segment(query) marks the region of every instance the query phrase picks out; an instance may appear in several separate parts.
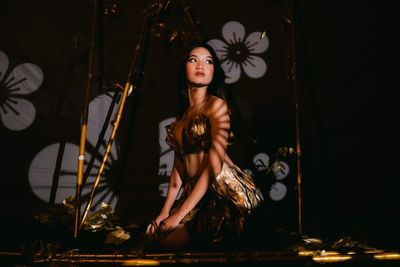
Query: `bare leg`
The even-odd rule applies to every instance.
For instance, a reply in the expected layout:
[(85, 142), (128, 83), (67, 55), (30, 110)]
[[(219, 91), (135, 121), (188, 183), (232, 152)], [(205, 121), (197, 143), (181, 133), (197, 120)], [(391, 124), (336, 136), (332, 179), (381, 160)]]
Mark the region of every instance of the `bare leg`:
[(178, 224), (180, 225), (176, 228), (170, 233), (165, 237), (160, 239), (160, 244), (164, 249), (171, 250), (181, 250), (185, 248), (189, 241), (189, 237), (184, 224)]

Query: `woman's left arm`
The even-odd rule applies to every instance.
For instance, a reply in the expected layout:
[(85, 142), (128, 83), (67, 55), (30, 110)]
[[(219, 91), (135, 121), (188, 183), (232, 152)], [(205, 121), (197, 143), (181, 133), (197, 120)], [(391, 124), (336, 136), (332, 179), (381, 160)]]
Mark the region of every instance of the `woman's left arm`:
[(216, 97), (212, 97), (209, 104), (205, 115), (209, 118), (211, 126), (211, 146), (208, 153), (208, 163), (191, 192), (176, 213), (170, 217), (174, 222), (173, 224), (177, 225), (189, 211), (193, 209), (205, 194), (207, 191), (214, 178), (221, 172), (225, 158), (230, 126), (230, 119), (227, 105), (225, 101)]

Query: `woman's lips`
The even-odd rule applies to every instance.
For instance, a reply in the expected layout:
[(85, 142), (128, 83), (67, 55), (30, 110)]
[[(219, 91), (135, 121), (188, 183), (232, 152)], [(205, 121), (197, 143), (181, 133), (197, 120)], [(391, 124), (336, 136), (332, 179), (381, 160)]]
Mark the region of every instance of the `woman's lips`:
[(205, 74), (201, 72), (196, 72), (195, 75), (197, 76), (201, 76), (201, 77), (205, 76)]

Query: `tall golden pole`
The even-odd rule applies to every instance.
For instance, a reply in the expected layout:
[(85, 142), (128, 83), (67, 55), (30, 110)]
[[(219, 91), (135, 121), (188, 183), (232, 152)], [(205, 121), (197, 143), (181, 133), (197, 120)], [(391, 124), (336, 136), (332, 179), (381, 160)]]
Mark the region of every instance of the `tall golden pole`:
[(83, 172), (85, 159), (84, 154), (85, 154), (85, 150), (88, 116), (89, 98), (92, 85), (93, 77), (94, 56), (95, 48), (96, 37), (97, 21), (97, 13), (98, 1), (94, 0), (92, 20), (91, 36), (89, 53), (88, 70), (87, 80), (83, 102), (83, 107), (81, 115), (81, 130), (79, 152), (78, 158), (77, 181), (76, 185), (75, 206), (74, 236), (76, 239), (78, 235), (80, 215), (81, 197), (82, 188), (83, 182)]
[(296, 172), (297, 180), (297, 198), (298, 220), (298, 232), (302, 233), (303, 229), (302, 206), (302, 181), (301, 158), (302, 152), (301, 148), (300, 135), (300, 116), (299, 97), (297, 83), (296, 43), (295, 27), (294, 18), (294, 11), (293, 0), (289, 0), (288, 13), (284, 19), (290, 28), (290, 46), (291, 44), (290, 50), (291, 52), (290, 59), (291, 57), (290, 75), (289, 75), (293, 89), (294, 93), (295, 117), (295, 126), (296, 148), (296, 162), (297, 174)]
[(136, 67), (139, 52), (143, 45), (144, 36), (144, 32), (146, 28), (147, 18), (149, 17), (145, 17), (141, 30), (139, 38), (138, 43), (135, 47), (133, 58), (131, 66), (126, 83), (125, 84), (123, 92), (118, 109), (115, 120), (109, 140), (106, 147), (104, 155), (93, 185), (91, 192), (81, 219), (80, 221), (79, 228), (82, 227), (92, 204), (96, 189), (98, 185), (103, 171), (114, 140), (118, 129), (124, 108), (127, 96), (130, 95), (134, 86), (131, 82), (133, 73), (137, 72)]

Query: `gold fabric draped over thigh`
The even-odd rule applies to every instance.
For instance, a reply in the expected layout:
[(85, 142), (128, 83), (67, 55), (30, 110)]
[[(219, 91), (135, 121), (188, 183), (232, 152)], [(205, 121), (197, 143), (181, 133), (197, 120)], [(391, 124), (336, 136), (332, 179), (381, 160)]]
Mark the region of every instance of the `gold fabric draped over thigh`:
[[(182, 221), (185, 225), (191, 240), (194, 243), (202, 245), (215, 244), (220, 244), (234, 240), (238, 237), (243, 229), (246, 218), (251, 212), (263, 199), (262, 195), (257, 189), (253, 181), (252, 177), (245, 173), (238, 167), (234, 165), (223, 169), (220, 174), (216, 177), (208, 191), (195, 208), (188, 213)], [(193, 181), (187, 181), (182, 194), (171, 213), (179, 207), (190, 193), (194, 184)]]

